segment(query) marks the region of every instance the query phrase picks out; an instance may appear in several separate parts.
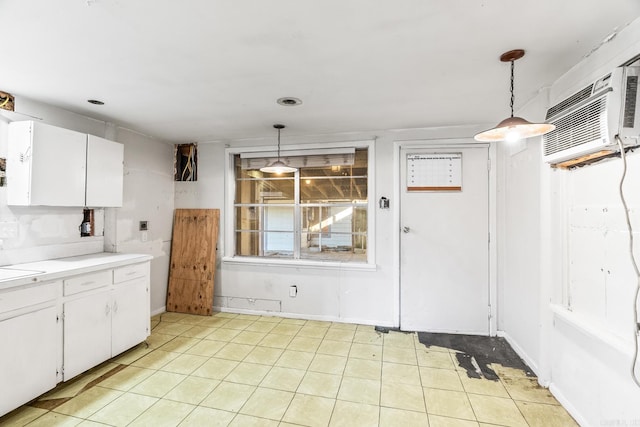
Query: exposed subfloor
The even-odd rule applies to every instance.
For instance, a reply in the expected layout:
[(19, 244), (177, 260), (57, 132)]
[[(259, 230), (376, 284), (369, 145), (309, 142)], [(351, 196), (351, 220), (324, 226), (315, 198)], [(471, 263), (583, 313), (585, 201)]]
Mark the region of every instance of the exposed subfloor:
[(516, 365), (494, 351), (500, 341), (491, 342), (485, 347), (463, 336), (395, 332), (381, 333), (371, 326), (223, 313), (208, 317), (166, 313), (152, 318), (152, 333), (147, 346), (143, 344), (57, 387), (34, 401), (0, 418), (0, 426), (31, 426), (179, 426), (427, 426), (436, 427), (461, 426), (576, 426), (573, 420), (546, 389), (542, 388), (524, 365)]

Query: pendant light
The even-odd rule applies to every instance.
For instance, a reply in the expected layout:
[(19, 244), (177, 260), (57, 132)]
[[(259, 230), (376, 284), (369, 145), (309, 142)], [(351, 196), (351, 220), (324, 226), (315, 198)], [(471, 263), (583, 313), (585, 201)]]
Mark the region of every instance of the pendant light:
[(276, 161), (270, 165), (260, 168), (260, 171), (267, 173), (273, 173), (278, 174), (295, 172), (297, 169), (293, 167), (289, 166), (280, 160), (280, 135), (281, 129), (285, 129), (285, 125), (281, 124), (274, 124), (273, 126), (278, 132), (277, 158), (277, 161)]
[(508, 141), (510, 142), (526, 138), (543, 135), (555, 129), (555, 125), (544, 123), (532, 123), (520, 117), (514, 117), (514, 62), (524, 56), (525, 52), (521, 48), (503, 53), (499, 59), (503, 62), (510, 62), (511, 66), (511, 70), (510, 91), (511, 95), (510, 102), (511, 116), (498, 124), (495, 128), (487, 130), (475, 135), (474, 139), (478, 141), (488, 142), (501, 141)]

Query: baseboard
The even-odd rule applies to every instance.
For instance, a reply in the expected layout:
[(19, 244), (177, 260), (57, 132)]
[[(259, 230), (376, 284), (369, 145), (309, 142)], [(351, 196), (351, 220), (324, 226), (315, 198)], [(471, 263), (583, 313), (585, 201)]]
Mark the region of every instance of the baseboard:
[(150, 312), (151, 316), (154, 316), (166, 312), (166, 306), (163, 306), (159, 308)]
[(549, 390), (559, 403), (561, 404), (580, 426), (587, 427), (590, 425), (581, 415), (580, 413), (571, 403), (558, 388), (553, 382), (548, 386)]
[[(510, 335), (503, 331), (497, 331), (497, 336), (504, 338), (507, 342), (514, 350), (523, 361), (530, 367), (533, 372), (538, 376), (539, 369), (537, 364), (520, 346)], [(548, 384), (540, 384), (544, 387), (548, 387)]]

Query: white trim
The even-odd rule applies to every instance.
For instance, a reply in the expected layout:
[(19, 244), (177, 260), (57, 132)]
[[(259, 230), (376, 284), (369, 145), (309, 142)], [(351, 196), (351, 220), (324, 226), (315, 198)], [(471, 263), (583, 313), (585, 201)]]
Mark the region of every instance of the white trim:
[[(523, 349), (511, 336), (504, 331), (497, 331), (497, 336), (505, 339), (507, 342), (524, 362), (530, 367), (533, 372), (537, 375), (539, 369), (537, 364)], [(540, 385), (547, 388), (548, 384), (542, 383), (541, 382)]]
[(570, 400), (566, 398), (559, 388), (553, 382), (547, 387), (551, 393), (561, 405), (573, 418), (580, 426), (591, 426), (571, 402)]
[(280, 259), (253, 257), (230, 257), (226, 256), (221, 259), (224, 264), (230, 264), (258, 266), (263, 266), (268, 265), (298, 268), (306, 268), (336, 269), (343, 270), (372, 271), (377, 271), (377, 265), (373, 264), (349, 262), (327, 262), (307, 260), (298, 260)]
[(166, 311), (166, 306), (163, 306), (159, 308), (150, 312), (151, 316), (154, 316), (165, 313)]
[[(375, 139), (369, 140), (300, 144), (295, 145), (298, 150), (311, 150), (355, 148), (366, 148), (368, 153), (367, 182), (367, 218), (368, 222), (367, 239), (367, 259), (366, 268), (359, 267), (357, 263), (328, 263), (297, 260), (277, 261), (265, 258), (256, 258), (261, 260), (260, 265), (271, 264), (297, 266), (312, 265), (319, 268), (334, 268), (364, 270), (371, 269), (376, 270), (375, 244), (376, 240), (375, 231), (375, 221), (377, 202), (375, 198)], [(225, 177), (224, 190), (225, 194), (224, 217), (224, 233), (226, 244), (222, 251), (224, 262), (237, 262), (240, 260), (234, 257), (235, 248), (234, 227), (234, 217), (233, 213), (235, 181), (233, 159), (233, 155), (245, 153), (257, 153), (265, 151), (266, 146), (256, 146), (252, 147), (225, 147)], [(268, 149), (276, 149), (269, 145)], [(256, 257), (250, 262), (255, 263)]]

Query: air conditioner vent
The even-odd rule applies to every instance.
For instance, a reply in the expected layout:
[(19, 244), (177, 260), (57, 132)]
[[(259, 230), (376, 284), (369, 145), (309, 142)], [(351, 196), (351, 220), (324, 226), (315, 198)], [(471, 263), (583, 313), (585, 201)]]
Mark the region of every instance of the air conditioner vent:
[(593, 84), (590, 85), (581, 90), (570, 97), (555, 105), (550, 108), (547, 112), (546, 116), (546, 120), (566, 110), (572, 106), (577, 104), (582, 101), (589, 98), (591, 95), (593, 87)]
[(626, 128), (633, 128), (635, 124), (636, 108), (636, 102), (638, 86), (638, 76), (627, 76), (626, 94), (624, 106), (623, 117), (623, 121), (622, 126)]
[(554, 122), (556, 126), (555, 130), (545, 135), (544, 154), (546, 156), (556, 153), (597, 140), (603, 139), (605, 144), (608, 138), (606, 121), (603, 121), (606, 109), (606, 97), (602, 97), (589, 103), (575, 111), (572, 114), (565, 116)]

